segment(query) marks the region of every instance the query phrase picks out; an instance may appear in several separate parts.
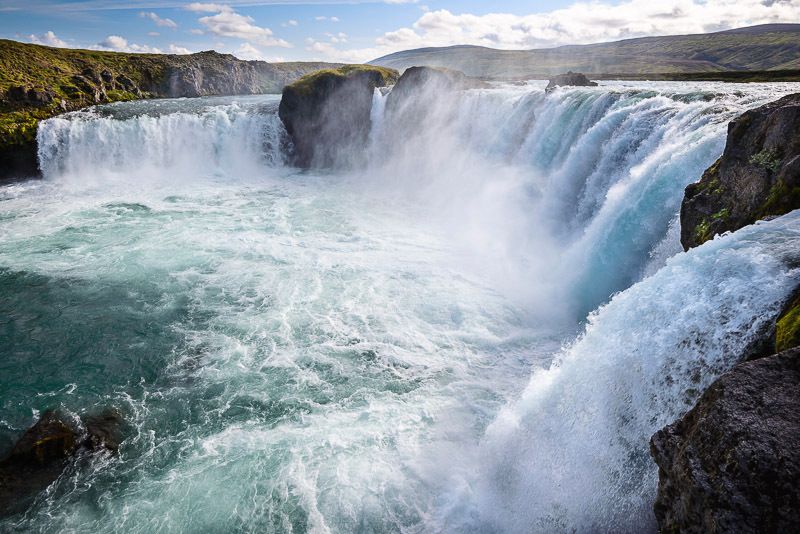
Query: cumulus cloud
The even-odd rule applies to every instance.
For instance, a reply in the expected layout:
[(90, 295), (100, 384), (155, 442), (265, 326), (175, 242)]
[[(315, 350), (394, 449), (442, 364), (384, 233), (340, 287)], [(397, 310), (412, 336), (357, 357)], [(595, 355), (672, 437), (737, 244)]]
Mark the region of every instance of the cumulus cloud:
[(317, 21), (324, 21), (339, 22), (340, 20), (338, 17), (334, 16), (329, 17), (327, 16), (316, 16), (315, 19)]
[(168, 45), (168, 53), (173, 54), (185, 55), (186, 54), (191, 54), (192, 52), (187, 48), (173, 44)]
[(233, 55), (240, 59), (247, 60), (264, 60), (265, 58), (263, 52), (254, 46), (248, 43), (242, 43), (233, 53)]
[(165, 27), (175, 29), (179, 25), (172, 20), (168, 18), (162, 18), (154, 12), (141, 12), (140, 15), (141, 17), (146, 18), (150, 20), (160, 27)]
[(703, 33), (756, 24), (800, 21), (800, 2), (793, 0), (662, 0), (624, 0), (618, 3), (606, 1), (578, 2), (564, 8), (547, 12), (524, 15), (493, 13), (484, 15), (458, 14), (443, 10), (425, 12), (411, 27), (403, 27), (380, 36), (372, 47), (359, 49), (345, 49), (311, 43), (308, 48), (323, 55), (327, 59), (362, 62), (396, 51), (429, 46), (448, 46), (456, 44), (470, 44), (505, 49), (524, 49), (599, 42), (653, 35)]
[(37, 35), (33, 34), (28, 35), (28, 40), (33, 43), (43, 45), (54, 47), (66, 47), (68, 46), (66, 42), (56, 36), (56, 34), (52, 31), (48, 31), (41, 35)]
[(184, 8), (190, 11), (206, 13), (214, 13), (197, 19), (199, 23), (206, 27), (205, 32), (221, 37), (237, 38), (252, 44), (269, 47), (273, 46), (288, 47), (292, 46), (287, 42), (274, 36), (272, 30), (268, 28), (257, 26), (253, 18), (236, 12), (232, 7), (223, 4), (207, 3), (191, 3)]
[(129, 43), (128, 40), (121, 36), (115, 35), (109, 35), (102, 41), (91, 47), (92, 49), (123, 52), (144, 53), (163, 53), (161, 49), (155, 47), (151, 47), (147, 45), (141, 45), (133, 43)]

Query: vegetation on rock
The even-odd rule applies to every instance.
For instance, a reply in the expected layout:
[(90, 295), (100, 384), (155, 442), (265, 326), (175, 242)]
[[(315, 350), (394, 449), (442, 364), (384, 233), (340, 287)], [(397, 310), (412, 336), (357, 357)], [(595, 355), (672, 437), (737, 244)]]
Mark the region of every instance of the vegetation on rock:
[(705, 171), (700, 181), (687, 187), (681, 209), (681, 241), (685, 249), (699, 245), (719, 234), (737, 229), (764, 218), (782, 215), (800, 207), (800, 104), (800, 94), (793, 94), (745, 113), (730, 124), (725, 150), (721, 158)]

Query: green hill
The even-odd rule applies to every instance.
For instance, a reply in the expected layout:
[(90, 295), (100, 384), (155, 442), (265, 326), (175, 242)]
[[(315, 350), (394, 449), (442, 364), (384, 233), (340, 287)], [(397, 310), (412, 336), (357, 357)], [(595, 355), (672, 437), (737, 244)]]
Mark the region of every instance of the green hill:
[(425, 48), (394, 53), (374, 60), (369, 63), (403, 70), (411, 66), (422, 65), (445, 67), (464, 71), (468, 76), (502, 79), (544, 78), (570, 70), (585, 73), (591, 77), (606, 78), (616, 74), (637, 77), (658, 73), (710, 73), (724, 71), (757, 71), (800, 70), (800, 24), (770, 24), (706, 34), (640, 38), (600, 44), (563, 46), (549, 49), (521, 50), (502, 50), (473, 46), (458, 46), (439, 48)]

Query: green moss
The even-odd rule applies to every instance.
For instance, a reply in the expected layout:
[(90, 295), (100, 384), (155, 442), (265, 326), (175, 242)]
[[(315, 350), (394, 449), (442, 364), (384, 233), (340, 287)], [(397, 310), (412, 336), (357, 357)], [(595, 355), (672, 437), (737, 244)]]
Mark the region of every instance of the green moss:
[(728, 208), (723, 208), (716, 213), (711, 216), (712, 220), (717, 221), (722, 221), (727, 220), (730, 216), (730, 212)]
[(399, 74), (397, 71), (388, 68), (368, 65), (347, 65), (334, 69), (322, 69), (304, 76), (288, 86), (290, 88), (300, 95), (306, 95), (311, 93), (321, 79), (326, 77), (347, 78), (357, 73), (377, 73), (380, 77), (380, 86), (384, 86), (389, 85), (397, 81)]
[(782, 215), (800, 207), (800, 187), (796, 186), (790, 187), (781, 180), (777, 180), (771, 188), (763, 205), (759, 208), (758, 212), (759, 218)]
[(705, 218), (701, 223), (696, 226), (694, 232), (696, 241), (698, 245), (703, 243), (707, 241), (711, 238), (710, 222)]
[(773, 173), (777, 172), (781, 164), (781, 159), (777, 150), (773, 149), (764, 149), (751, 157), (749, 163), (766, 169)]
[(800, 346), (800, 296), (798, 296), (788, 305), (777, 322), (776, 329), (776, 351), (781, 352), (795, 347)]

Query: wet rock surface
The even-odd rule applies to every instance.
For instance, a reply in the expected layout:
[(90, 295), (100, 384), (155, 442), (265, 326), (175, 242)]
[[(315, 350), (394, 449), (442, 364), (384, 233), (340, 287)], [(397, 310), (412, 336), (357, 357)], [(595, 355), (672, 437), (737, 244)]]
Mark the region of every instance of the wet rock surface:
[(681, 242), (685, 250), (699, 245), (718, 234), (736, 230), (764, 218), (782, 215), (800, 207), (800, 94), (793, 94), (745, 113), (729, 124), (726, 145), (723, 155), (704, 173), (700, 181), (687, 187), (681, 209)]
[(651, 438), (651, 454), (658, 465), (660, 482), (654, 508), (661, 532), (800, 532), (800, 365), (800, 349), (796, 348), (778, 354), (743, 363), (721, 377), (708, 388), (695, 407), (682, 418), (658, 432)]
[(0, 517), (11, 515), (25, 510), (34, 498), (58, 478), (72, 459), (81, 452), (94, 453), (105, 451), (116, 452), (122, 439), (123, 419), (116, 410), (107, 410), (95, 415), (86, 416), (83, 421), (58, 411), (50, 410), (43, 413), (39, 420), (20, 437), (8, 455), (0, 461)]
[(558, 87), (576, 86), (589, 87), (597, 86), (598, 84), (590, 79), (582, 73), (569, 71), (566, 73), (557, 75), (550, 79), (545, 90), (548, 93), (554, 90)]
[(292, 163), (302, 168), (318, 168), (349, 167), (357, 164), (369, 134), (371, 123), (370, 115), (375, 88), (388, 86), (397, 80), (397, 72), (386, 68), (354, 65), (331, 70), (324, 70), (307, 76), (284, 88), (279, 109), (279, 115), (293, 144)]

